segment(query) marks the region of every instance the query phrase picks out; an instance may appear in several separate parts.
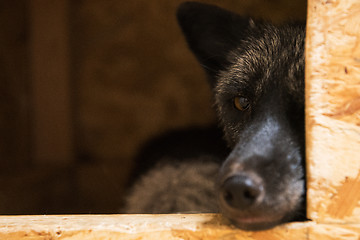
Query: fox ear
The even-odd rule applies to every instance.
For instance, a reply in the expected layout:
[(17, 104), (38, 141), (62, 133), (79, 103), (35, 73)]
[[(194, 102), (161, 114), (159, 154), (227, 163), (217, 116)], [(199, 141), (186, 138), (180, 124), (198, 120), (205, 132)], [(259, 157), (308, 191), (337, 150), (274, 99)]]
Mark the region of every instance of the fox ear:
[(177, 19), (189, 46), (197, 58), (208, 74), (211, 85), (214, 86), (217, 73), (225, 68), (229, 63), (227, 59), (227, 54), (233, 49), (239, 45), (239, 41), (244, 38), (247, 31), (254, 23), (250, 18), (244, 18), (234, 13), (212, 5), (194, 2), (185, 2), (180, 5), (177, 11)]

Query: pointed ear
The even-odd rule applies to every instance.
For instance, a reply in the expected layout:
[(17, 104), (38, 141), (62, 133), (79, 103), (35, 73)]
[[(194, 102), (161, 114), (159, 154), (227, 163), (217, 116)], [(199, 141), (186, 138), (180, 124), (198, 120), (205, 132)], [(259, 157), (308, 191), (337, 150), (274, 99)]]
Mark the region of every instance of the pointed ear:
[(244, 18), (234, 13), (212, 5), (194, 2), (185, 2), (180, 5), (177, 12), (177, 18), (189, 46), (201, 64), (205, 69), (209, 76), (210, 82), (213, 87), (215, 84), (215, 79), (218, 72), (226, 67), (228, 63), (227, 54), (233, 49), (239, 46), (240, 40), (244, 38), (248, 28), (250, 28), (252, 21), (248, 18)]

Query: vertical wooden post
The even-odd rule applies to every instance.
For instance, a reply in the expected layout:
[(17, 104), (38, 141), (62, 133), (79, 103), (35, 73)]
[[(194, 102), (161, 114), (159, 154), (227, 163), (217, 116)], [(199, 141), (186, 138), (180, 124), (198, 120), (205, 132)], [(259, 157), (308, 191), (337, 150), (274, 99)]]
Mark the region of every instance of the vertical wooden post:
[(65, 0), (29, 0), (30, 20), (30, 58), (32, 79), (33, 113), (33, 158), (36, 163), (43, 163), (66, 164), (73, 160), (73, 131), (72, 124), (70, 75), (69, 64), (69, 44), (68, 21), (68, 2)]
[(309, 0), (308, 5), (307, 35), (306, 50), (306, 123), (308, 183), (308, 216), (317, 222), (360, 223), (360, 2), (356, 0)]

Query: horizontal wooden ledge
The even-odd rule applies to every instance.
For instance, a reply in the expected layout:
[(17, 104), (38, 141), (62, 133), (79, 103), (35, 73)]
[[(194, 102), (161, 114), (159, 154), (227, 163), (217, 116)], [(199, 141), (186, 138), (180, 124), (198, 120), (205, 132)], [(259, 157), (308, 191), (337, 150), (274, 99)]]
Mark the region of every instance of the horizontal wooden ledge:
[(223, 218), (218, 214), (175, 214), (146, 215), (55, 215), (33, 216), (0, 216), (0, 239), (16, 240), (20, 239), (33, 240), (56, 239), (70, 240), (97, 239), (167, 239), (243, 239), (247, 240), (260, 239), (295, 239), (299, 240), (304, 239), (360, 239), (360, 224), (320, 224), (313, 222), (298, 222), (286, 224), (267, 231), (251, 232), (244, 231), (237, 229), (231, 225)]

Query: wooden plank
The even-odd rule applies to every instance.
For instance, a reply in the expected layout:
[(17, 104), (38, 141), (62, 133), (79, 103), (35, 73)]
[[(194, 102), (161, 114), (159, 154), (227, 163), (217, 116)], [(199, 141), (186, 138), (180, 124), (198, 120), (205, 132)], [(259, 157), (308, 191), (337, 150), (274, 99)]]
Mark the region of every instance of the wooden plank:
[(302, 240), (307, 238), (307, 231), (308, 223), (294, 223), (278, 227), (272, 230), (257, 232), (248, 232), (237, 229), (228, 224), (219, 214), (169, 214), (167, 215), (90, 215), (48, 216), (8, 216), (0, 217), (0, 239), (15, 240), (29, 239), (33, 240), (56, 239), (76, 240), (91, 239), (151, 239), (164, 239), (168, 240), (177, 239), (219, 239), (270, 240), (293, 239)]
[(360, 239), (360, 224), (318, 224), (314, 222), (293, 223), (282, 225), (267, 231), (248, 232), (237, 229), (230, 224), (218, 214), (168, 214), (166, 215), (81, 215), (35, 216), (4, 216), (0, 217), (0, 239), (15, 240), (29, 240), (62, 239), (70, 240), (97, 239), (130, 240), (134, 239), (155, 240), (164, 239), (168, 240), (189, 239), (211, 239), (272, 240), (287, 240), (291, 239), (302, 240), (323, 240)]
[(356, 240), (360, 239), (360, 224), (315, 224), (311, 226), (309, 226), (309, 240)]
[(72, 120), (70, 75), (69, 64), (68, 21), (67, 17), (68, 11), (68, 3), (66, 0), (62, 1), (52, 0), (29, 0), (30, 22), (30, 64), (32, 81), (33, 129), (33, 160), (37, 163), (45, 163), (66, 164), (73, 160), (73, 133)]
[(356, 0), (310, 0), (308, 4), (307, 36), (306, 49), (306, 123), (308, 186), (308, 214), (310, 218), (319, 222), (360, 223), (360, 2)]

